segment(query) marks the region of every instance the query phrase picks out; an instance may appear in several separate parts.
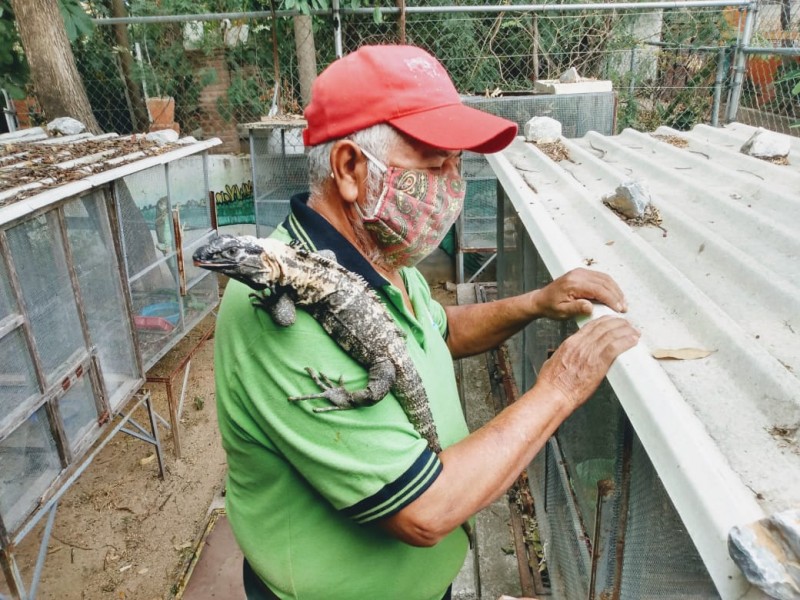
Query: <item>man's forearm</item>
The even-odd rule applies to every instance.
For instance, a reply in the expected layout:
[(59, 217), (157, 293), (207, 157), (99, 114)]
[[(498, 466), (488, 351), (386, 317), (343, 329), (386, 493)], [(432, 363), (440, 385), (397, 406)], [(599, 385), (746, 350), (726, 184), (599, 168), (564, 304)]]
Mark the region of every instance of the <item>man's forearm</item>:
[(413, 545), (432, 545), (504, 493), (573, 408), (554, 386), (540, 385), (525, 394), (516, 402), (484, 426), (460, 442), (444, 450), (439, 456), (444, 468), (434, 484), (415, 502), (384, 522), (384, 526), (397, 537)]
[(567, 338), (539, 370), (535, 386), (480, 429), (459, 442), (447, 448), (439, 455), (444, 467), (439, 477), (420, 497), (383, 523), (394, 536), (415, 545), (433, 545), (470, 516), (500, 496), (542, 447), (563, 420), (593, 393), (618, 355), (634, 346), (641, 335), (624, 319), (605, 316), (586, 324), (580, 331)]
[(537, 313), (536, 298), (538, 290), (521, 295), (488, 303), (483, 303), (445, 307), (448, 323), (448, 335), (447, 344), (454, 358), (463, 358), (495, 348), (532, 321), (542, 315)]

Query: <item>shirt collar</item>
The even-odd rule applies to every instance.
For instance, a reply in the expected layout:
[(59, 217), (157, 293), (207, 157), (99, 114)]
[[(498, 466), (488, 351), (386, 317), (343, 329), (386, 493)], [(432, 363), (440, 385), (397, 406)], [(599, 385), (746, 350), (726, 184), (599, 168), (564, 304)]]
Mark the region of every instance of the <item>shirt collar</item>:
[(289, 233), (292, 238), (301, 242), (313, 251), (330, 250), (335, 254), (337, 262), (346, 269), (361, 276), (374, 288), (378, 289), (389, 284), (372, 266), (354, 246), (331, 225), (325, 218), (308, 206), (310, 193), (297, 194), (290, 199), (290, 213), (282, 225)]

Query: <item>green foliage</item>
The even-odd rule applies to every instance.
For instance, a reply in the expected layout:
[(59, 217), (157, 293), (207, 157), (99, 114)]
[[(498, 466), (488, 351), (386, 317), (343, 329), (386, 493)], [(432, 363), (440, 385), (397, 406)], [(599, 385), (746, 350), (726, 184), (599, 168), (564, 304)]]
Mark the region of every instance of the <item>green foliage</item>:
[(114, 59), (115, 43), (112, 29), (108, 27), (98, 28), (91, 37), (72, 44), (73, 51), (77, 68), (89, 96), (93, 112), (102, 131), (129, 133), (133, 131), (133, 126), (127, 106), (126, 93), (117, 65)]
[(82, 36), (91, 36), (94, 30), (94, 24), (79, 0), (59, 0), (59, 6), (65, 26), (67, 36), (70, 42), (74, 42)]
[[(175, 101), (175, 119), (180, 124), (183, 131), (191, 131), (199, 126), (199, 101), (201, 89), (217, 80), (212, 69), (198, 70), (197, 65), (204, 59), (197, 59), (198, 55), (208, 56), (222, 45), (222, 33), (218, 22), (199, 23), (200, 39), (186, 50), (184, 32), (194, 24), (172, 22), (160, 24), (135, 25), (131, 27), (131, 43), (139, 42), (143, 56), (142, 63), (137, 66), (135, 77), (146, 86), (149, 96), (173, 97)], [(150, 0), (132, 0), (129, 9), (130, 13), (138, 16), (182, 14), (204, 12), (239, 10), (243, 8), (241, 1), (199, 2), (195, 0), (162, 0), (157, 3)]]
[(719, 41), (735, 37), (735, 32), (725, 19), (720, 11), (716, 10), (705, 11), (696, 9), (665, 9), (663, 17), (662, 41), (670, 46), (675, 47), (718, 45)]
[[(485, 46), (489, 38), (489, 33), (494, 17), (488, 17), (484, 19), (442, 19), (441, 15), (411, 14), (407, 17), (408, 29), (408, 42), (424, 48), (439, 58), (451, 76), (457, 89), (467, 92), (483, 93), (494, 88), (501, 79), (497, 61), (487, 57)], [(393, 31), (394, 24), (386, 24), (387, 31)]]
[(228, 121), (243, 122), (251, 121), (268, 112), (271, 104), (271, 89), (258, 72), (249, 75), (241, 71), (233, 75), (226, 97), (218, 99), (217, 106), (221, 116)]
[(286, 10), (298, 10), (301, 14), (310, 15), (312, 10), (329, 10), (331, 7), (329, 0), (283, 0), (282, 4), (282, 8)]
[[(10, 0), (0, 0), (0, 86), (8, 92), (12, 97), (20, 99), (26, 96), (25, 88), (29, 75), (29, 70), (20, 39), (11, 7)], [(59, 0), (59, 7), (63, 18), (67, 36), (70, 42), (75, 42), (82, 39), (89, 39), (94, 31), (94, 26), (89, 15), (84, 8), (80, 0)]]
[(787, 60), (779, 67), (774, 81), (775, 97), (769, 106), (770, 110), (797, 120), (790, 127), (795, 128), (800, 127), (800, 62), (796, 61)]
[(28, 76), (28, 67), (18, 34), (9, 0), (0, 0), (0, 87), (4, 89), (14, 98), (20, 99), (25, 97), (24, 89)]

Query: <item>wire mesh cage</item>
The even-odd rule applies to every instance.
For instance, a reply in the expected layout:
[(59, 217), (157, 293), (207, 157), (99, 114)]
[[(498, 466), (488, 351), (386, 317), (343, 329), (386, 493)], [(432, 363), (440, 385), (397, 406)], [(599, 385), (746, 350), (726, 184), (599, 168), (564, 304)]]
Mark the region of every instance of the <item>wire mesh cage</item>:
[[(610, 135), (614, 130), (616, 114), (616, 95), (612, 91), (574, 94), (528, 94), (494, 98), (475, 96), (462, 97), (465, 104), (507, 119), (517, 124), (521, 135), (526, 123), (534, 117), (546, 116), (561, 122), (563, 137), (579, 137), (591, 130)], [(496, 226), (497, 204), (497, 180), (483, 155), (467, 152), (463, 158), (463, 174), (467, 181), (467, 194), (464, 207), (457, 226), (457, 252), (459, 280), (465, 280), (464, 253), (493, 254), (497, 247)]]
[(248, 125), (250, 140), (256, 226), (257, 236), (266, 237), (285, 219), (289, 211), (289, 202), (292, 196), (308, 190), (308, 164), (302, 139), (302, 129), (306, 126), (303, 120), (288, 122), (277, 120), (273, 122), (264, 121)]
[(208, 178), (203, 156), (190, 156), (133, 173), (117, 180), (114, 184), (118, 216), (124, 247), (125, 266), (129, 283), (140, 352), (146, 370), (159, 359), (217, 303), (215, 276), (191, 265), (192, 251), (213, 236), (208, 196)]
[[(610, 385), (605, 381), (585, 405), (573, 412), (529, 467), (529, 478), (544, 548), (546, 566), (552, 596), (569, 600), (590, 597), (611, 597), (614, 590), (622, 598), (716, 598), (720, 597), (692, 541), (641, 444), (630, 425)], [(497, 269), (499, 296), (506, 297), (541, 287), (553, 281), (508, 198), (504, 199), (499, 216), (501, 239)], [(535, 383), (537, 370), (566, 337), (576, 330), (576, 325), (538, 319), (509, 342), (509, 357), (518, 389), (527, 389)]]
[[(123, 324), (120, 339), (106, 337), (101, 330), (105, 307), (124, 306), (118, 271), (114, 276), (118, 284), (102, 285), (90, 292), (90, 275), (98, 263), (115, 260), (114, 252), (93, 256), (81, 249), (81, 241), (108, 233), (108, 221), (65, 220), (64, 214), (75, 216), (74, 211), (51, 210), (7, 228), (0, 235), (7, 250), (2, 274), (9, 312), (2, 338), (3, 348), (16, 353), (3, 359), (3, 396), (17, 399), (13, 405), (4, 404), (4, 413), (0, 415), (0, 477), (5, 483), (0, 489), (0, 520), (5, 531), (13, 532), (40, 502), (42, 496), (67, 464), (94, 440), (100, 428), (100, 415), (109, 409), (108, 401), (119, 397), (115, 393), (120, 385), (127, 385), (127, 391), (140, 380), (132, 354), (127, 354), (127, 361), (112, 361), (118, 343), (133, 340)], [(102, 400), (95, 378), (92, 355), (111, 378), (118, 378), (117, 387), (110, 387), (113, 393)], [(92, 205), (93, 195), (83, 198), (85, 205)], [(86, 309), (95, 313), (87, 319)], [(89, 292), (84, 303), (82, 292)]]
[(625, 535), (625, 547), (620, 599), (629, 600), (644, 598), (673, 598), (677, 595), (686, 598), (719, 598), (716, 590), (700, 557), (646, 454), (638, 438), (634, 438), (632, 447), (630, 500)]
[(67, 236), (79, 287), (89, 334), (97, 350), (97, 355), (102, 371), (102, 381), (112, 409), (116, 409), (124, 400), (127, 392), (126, 383), (136, 379), (138, 370), (132, 334), (128, 325), (118, 317), (127, 312), (123, 288), (118, 276), (114, 245), (106, 203), (103, 194), (91, 194), (64, 204)]
[(50, 431), (46, 407), (41, 407), (16, 428), (6, 437), (0, 441), (0, 480), (3, 484), (0, 493), (0, 512), (5, 528), (13, 531), (18, 528), (38, 503), (39, 499), (57, 477), (62, 467), (55, 441)]
[[(99, 169), (92, 185), (77, 176), (65, 181), (46, 179), (41, 185), (53, 184), (44, 194), (10, 196), (0, 211), (0, 469), (0, 560), (12, 594), (25, 595), (14, 566), (13, 548), (46, 511), (53, 509), (76, 473), (85, 468), (87, 451), (95, 442), (106, 443), (112, 418), (130, 422), (131, 416), (121, 412), (143, 383), (145, 371), (219, 302), (216, 275), (192, 266), (190, 253), (213, 236), (205, 154), (199, 154), (213, 141), (158, 154), (155, 160), (119, 167), (114, 171)], [(60, 140), (60, 155), (70, 157), (85, 150), (97, 158), (98, 146), (119, 144), (119, 140), (104, 136), (83, 147), (84, 140)], [(25, 149), (14, 137), (2, 140), (4, 157), (12, 159), (53, 148), (45, 142), (25, 142)], [(151, 437), (140, 427), (140, 438), (155, 445), (160, 458), (160, 443), (156, 432)], [(32, 178), (25, 162), (12, 166)], [(74, 159), (58, 165), (67, 170)]]

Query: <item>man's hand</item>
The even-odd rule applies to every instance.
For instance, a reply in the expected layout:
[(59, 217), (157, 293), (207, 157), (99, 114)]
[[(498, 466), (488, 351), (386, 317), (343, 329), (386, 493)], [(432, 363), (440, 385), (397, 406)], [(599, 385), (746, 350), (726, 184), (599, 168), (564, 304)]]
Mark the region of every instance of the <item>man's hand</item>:
[(560, 391), (569, 407), (573, 410), (585, 402), (598, 386), (607, 373), (612, 363), (618, 355), (635, 346), (641, 334), (623, 318), (605, 316), (588, 323), (580, 330), (565, 340), (552, 356), (543, 365), (538, 376), (536, 386), (542, 385), (551, 386)]
[(627, 308), (623, 293), (611, 277), (601, 272), (579, 268), (570, 271), (534, 293), (533, 298), (537, 314), (544, 317), (561, 320), (582, 315), (589, 315), (592, 311), (592, 301), (596, 301), (606, 305), (617, 312), (625, 312)]

